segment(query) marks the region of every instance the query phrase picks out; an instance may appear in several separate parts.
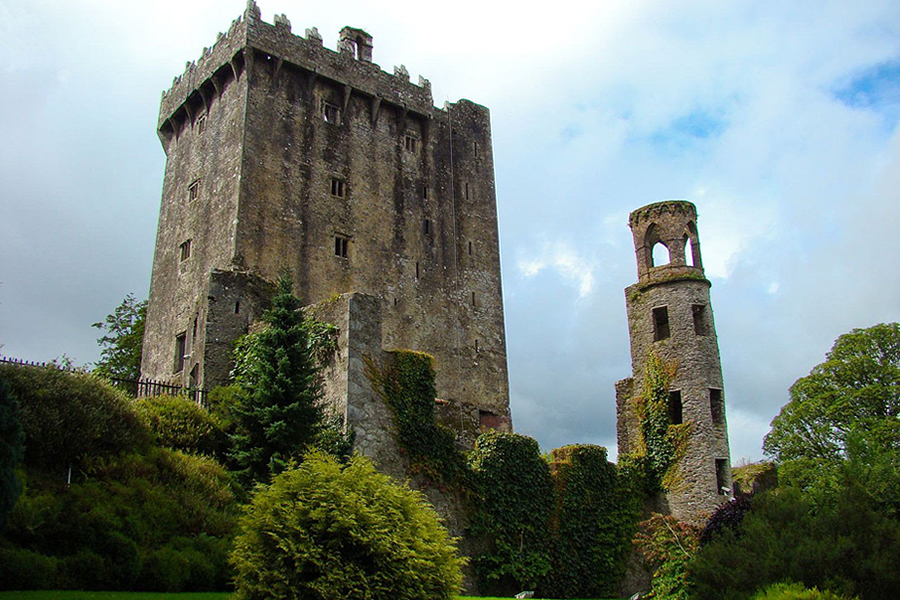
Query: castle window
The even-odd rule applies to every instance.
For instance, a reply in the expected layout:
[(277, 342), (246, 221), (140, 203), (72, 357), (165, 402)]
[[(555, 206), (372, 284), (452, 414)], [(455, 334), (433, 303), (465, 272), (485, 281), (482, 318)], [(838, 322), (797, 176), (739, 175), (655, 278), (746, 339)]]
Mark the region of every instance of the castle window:
[(418, 149), (418, 144), (419, 140), (415, 137), (407, 134), (405, 137), (405, 150), (412, 153), (417, 153)]
[(427, 235), (431, 234), (431, 223), (430, 219), (424, 219), (423, 222), (423, 232), (426, 236)]
[(418, 280), (420, 276), (420, 263), (417, 261), (415, 264), (415, 276), (416, 280)]
[(476, 354), (480, 352), (478, 339), (475, 339), (474, 342), (474, 346), (475, 352)]
[(472, 292), (471, 293), (471, 304), (474, 308), (476, 305), (476, 296), (474, 291)]
[(337, 235), (334, 239), (334, 250), (335, 256), (342, 258), (348, 258), (348, 253), (349, 239), (343, 236)]
[(180, 261), (184, 261), (191, 257), (191, 250), (192, 240), (188, 239), (180, 245)]
[(334, 196), (344, 198), (346, 191), (346, 187), (345, 182), (341, 180), (336, 178), (331, 178), (331, 194)]
[(340, 110), (338, 106), (322, 100), (322, 118), (327, 123), (338, 125), (340, 124)]
[(197, 120), (196, 124), (197, 128), (197, 134), (200, 135), (204, 134), (206, 123), (206, 115), (201, 115)]
[(199, 197), (200, 180), (196, 179), (190, 184), (189, 189), (189, 200), (193, 201)]
[(660, 341), (670, 337), (669, 321), (667, 307), (663, 306), (652, 309), (654, 332), (654, 341)]
[(427, 200), (428, 198), (428, 189), (427, 185), (425, 186), (423, 186), (423, 199)]
[(668, 412), (669, 420), (672, 425), (679, 425), (683, 423), (683, 407), (681, 393), (680, 391), (671, 391), (668, 395)]
[(473, 150), (477, 155), (478, 150), (478, 146), (477, 141), (475, 142), (473, 142)]
[(473, 243), (474, 242), (470, 241), (468, 243), (468, 253), (470, 256), (473, 255)]
[(468, 182), (464, 182), (464, 197), (467, 201), (469, 198), (469, 186)]
[(721, 389), (710, 388), (709, 390), (711, 417), (712, 415), (712, 422), (717, 425), (723, 425), (725, 420), (724, 413), (724, 405), (722, 391)]
[(182, 332), (175, 337), (175, 348), (174, 365), (173, 369), (176, 374), (183, 371), (185, 362), (186, 344), (187, 339), (186, 332)]
[(706, 315), (706, 304), (691, 304), (691, 311), (694, 315), (694, 333), (698, 335), (709, 335), (709, 321)]
[(715, 460), (717, 493), (720, 495), (730, 495), (731, 490), (728, 484), (728, 473), (729, 469), (728, 464), (728, 460), (720, 458)]
[(234, 310), (234, 314), (240, 314), (240, 301), (238, 300), (239, 301), (235, 301)]
[(653, 245), (651, 253), (652, 258), (652, 262), (651, 266), (660, 266), (669, 264), (670, 260), (670, 255), (668, 247), (663, 242), (659, 241)]

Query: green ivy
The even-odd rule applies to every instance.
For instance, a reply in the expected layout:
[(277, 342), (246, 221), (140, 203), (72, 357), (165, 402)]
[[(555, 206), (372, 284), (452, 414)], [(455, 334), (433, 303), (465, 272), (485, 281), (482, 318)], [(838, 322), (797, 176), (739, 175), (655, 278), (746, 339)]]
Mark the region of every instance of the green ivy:
[(680, 471), (677, 467), (686, 452), (693, 425), (689, 420), (676, 426), (671, 423), (668, 410), (668, 396), (670, 383), (676, 372), (677, 364), (664, 362), (655, 352), (650, 352), (645, 366), (642, 395), (634, 399), (634, 406), (640, 426), (636, 447), (622, 462), (626, 469), (640, 471), (644, 474), (647, 493), (652, 494), (669, 491), (679, 484)]
[(590, 445), (573, 445), (554, 450), (551, 454), (556, 504), (551, 523), (551, 534), (554, 541), (552, 559), (553, 568), (546, 589), (540, 589), (544, 596), (557, 598), (614, 597), (625, 570), (625, 563), (641, 508), (640, 495), (635, 493), (627, 478), (620, 476), (615, 465), (608, 461), (605, 447)]
[(385, 368), (380, 368), (370, 359), (366, 361), (366, 373), (376, 390), (392, 411), (398, 434), (398, 443), (408, 456), (410, 469), (414, 473), (420, 473), (440, 482), (460, 484), (465, 480), (466, 470), (464, 455), (456, 449), (454, 432), (436, 422), (434, 415), (434, 401), (436, 397), (433, 357), (428, 354), (406, 350), (396, 350), (389, 353)]
[(473, 563), (481, 584), (480, 591), (504, 595), (511, 595), (524, 589), (533, 590), (542, 582), (551, 570), (551, 547), (549, 526), (553, 505), (553, 485), (548, 464), (541, 457), (539, 446), (534, 439), (517, 434), (501, 433), (492, 430), (480, 435), (469, 457), (474, 488), (478, 499), (471, 527), (471, 536), (485, 540), (488, 548), (474, 558)]

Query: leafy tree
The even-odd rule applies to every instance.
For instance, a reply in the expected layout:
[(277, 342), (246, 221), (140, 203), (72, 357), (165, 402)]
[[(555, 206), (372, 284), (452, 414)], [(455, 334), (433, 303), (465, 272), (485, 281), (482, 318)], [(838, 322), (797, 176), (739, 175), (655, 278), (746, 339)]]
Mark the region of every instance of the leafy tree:
[(18, 404), (5, 380), (0, 379), (0, 531), (4, 527), (9, 514), (16, 502), (22, 489), (21, 483), (16, 475), (16, 467), (23, 457), (24, 449), (24, 432), (20, 419)]
[(687, 600), (691, 597), (687, 583), (687, 569), (699, 546), (699, 528), (687, 522), (682, 522), (669, 515), (654, 514), (650, 519), (639, 524), (640, 531), (635, 538), (635, 544), (654, 570), (652, 582), (653, 597), (663, 600)]
[(300, 301), (292, 294), (292, 283), (289, 277), (282, 275), (270, 310), (263, 315), (263, 321), (269, 326), (255, 336), (249, 360), (244, 361), (238, 382), (242, 389), (233, 412), (237, 427), (232, 436), (231, 458), (238, 467), (238, 474), (245, 483), (265, 481), (284, 469), (290, 460), (299, 460), (318, 434), (322, 419), (320, 404), (321, 388), (319, 370), (309, 343)]
[(312, 453), (297, 468), (288, 470), (275, 477), (271, 485), (259, 487), (241, 522), (231, 559), (235, 572), (236, 597), (240, 600), (267, 598), (326, 600), (365, 598), (369, 600), (450, 600), (458, 590), (462, 577), (454, 543), (439, 523), (438, 517), (421, 495), (376, 472), (371, 462), (358, 454), (345, 466), (323, 453)]
[(764, 440), (764, 452), (780, 462), (798, 459), (818, 464), (838, 461), (845, 457), (848, 436), (854, 431), (867, 433), (885, 443), (900, 445), (900, 326), (897, 322), (877, 325), (867, 329), (856, 329), (839, 337), (826, 357), (826, 361), (813, 368), (809, 375), (798, 380), (790, 389), (791, 400), (773, 421), (771, 430)]
[(129, 293), (113, 313), (107, 316), (104, 321), (95, 323), (92, 326), (106, 333), (97, 339), (101, 349), (101, 359), (96, 363), (95, 372), (103, 376), (128, 380), (137, 380), (140, 375), (140, 370), (147, 305), (147, 300), (136, 301), (134, 295)]

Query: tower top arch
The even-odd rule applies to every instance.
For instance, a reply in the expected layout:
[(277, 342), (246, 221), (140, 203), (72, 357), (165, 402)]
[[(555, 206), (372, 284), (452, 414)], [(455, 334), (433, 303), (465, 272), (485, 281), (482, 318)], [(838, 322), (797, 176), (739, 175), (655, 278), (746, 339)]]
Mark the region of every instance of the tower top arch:
[[(697, 223), (697, 210), (694, 204), (685, 200), (668, 200), (644, 206), (631, 212), (629, 216), (629, 226), (632, 231), (637, 263), (639, 284), (651, 284), (663, 280), (668, 281), (682, 276), (689, 278), (704, 278)], [(657, 252), (657, 261), (654, 260), (654, 251), (661, 244), (665, 249), (664, 253)], [(660, 256), (669, 258), (664, 263), (659, 260)]]

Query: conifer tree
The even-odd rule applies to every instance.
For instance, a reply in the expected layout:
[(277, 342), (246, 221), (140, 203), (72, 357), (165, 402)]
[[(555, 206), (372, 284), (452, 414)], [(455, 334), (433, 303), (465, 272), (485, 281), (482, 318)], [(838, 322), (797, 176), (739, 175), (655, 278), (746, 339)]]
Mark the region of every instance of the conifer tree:
[(15, 471), (17, 464), (22, 460), (24, 451), (24, 432), (19, 415), (18, 405), (15, 397), (4, 380), (0, 380), (0, 530), (5, 524), (7, 519), (21, 492), (21, 483), (16, 476)]
[(321, 426), (322, 414), (319, 404), (321, 385), (317, 365), (309, 342), (300, 301), (292, 294), (292, 283), (289, 277), (281, 276), (271, 309), (262, 316), (268, 327), (255, 336), (246, 370), (239, 382), (242, 389), (235, 411), (237, 427), (232, 437), (231, 457), (238, 467), (239, 476), (245, 484), (269, 481), (272, 476), (282, 471), (291, 459), (301, 459), (307, 446), (312, 443)]

